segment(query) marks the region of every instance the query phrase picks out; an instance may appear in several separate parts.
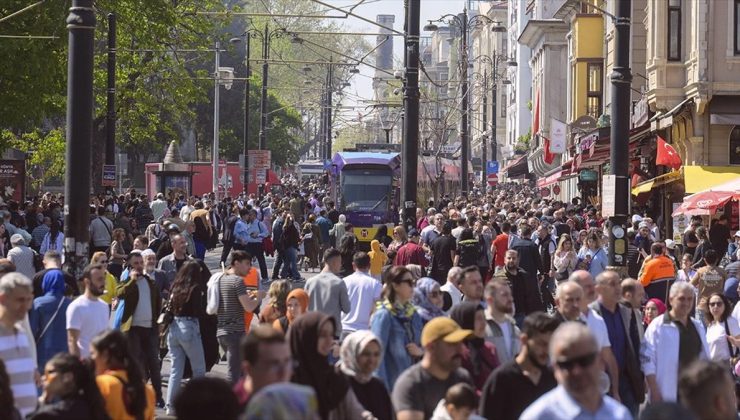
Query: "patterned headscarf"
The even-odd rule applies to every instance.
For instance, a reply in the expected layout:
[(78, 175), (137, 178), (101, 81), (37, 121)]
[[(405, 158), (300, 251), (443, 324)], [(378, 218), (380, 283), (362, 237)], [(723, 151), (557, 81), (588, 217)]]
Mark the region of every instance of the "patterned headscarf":
[(441, 289), (439, 283), (434, 279), (427, 277), (423, 277), (417, 281), (412, 301), (417, 311), (424, 321), (426, 322), (436, 317), (445, 315), (444, 311), (430, 301), (428, 296), (432, 291)]

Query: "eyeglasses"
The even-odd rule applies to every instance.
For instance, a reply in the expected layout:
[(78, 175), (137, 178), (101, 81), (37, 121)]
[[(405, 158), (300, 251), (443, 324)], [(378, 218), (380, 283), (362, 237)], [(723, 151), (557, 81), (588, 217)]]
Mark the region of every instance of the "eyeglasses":
[(709, 304), (707, 304), (711, 307), (719, 307), (724, 305), (725, 304), (721, 301), (715, 301), (713, 302), (709, 302)]
[(561, 369), (566, 370), (571, 370), (577, 365), (582, 368), (586, 368), (592, 365), (595, 361), (597, 355), (598, 354), (594, 352), (586, 355), (565, 360), (560, 360), (556, 361), (556, 365)]

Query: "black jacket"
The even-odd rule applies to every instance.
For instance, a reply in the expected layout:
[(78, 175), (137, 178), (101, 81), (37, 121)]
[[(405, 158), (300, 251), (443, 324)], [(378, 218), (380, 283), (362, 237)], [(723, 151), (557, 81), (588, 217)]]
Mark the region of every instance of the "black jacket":
[(513, 240), (510, 249), (518, 251), (519, 267), (528, 273), (528, 275), (536, 280), (538, 273), (544, 273), (546, 272), (542, 266), (538, 247), (532, 240), (519, 237)]

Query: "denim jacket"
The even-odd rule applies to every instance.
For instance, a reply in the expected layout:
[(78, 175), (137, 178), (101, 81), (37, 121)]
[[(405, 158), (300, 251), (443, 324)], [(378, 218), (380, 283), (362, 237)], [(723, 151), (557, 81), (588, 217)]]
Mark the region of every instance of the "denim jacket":
[[(380, 340), (383, 350), (383, 356), (380, 365), (375, 373), (384, 383), (389, 392), (393, 389), (393, 385), (402, 372), (416, 362), (407, 352), (406, 345), (411, 342), (400, 317), (393, 315), (386, 307), (379, 307), (371, 318), (371, 330)], [(421, 347), (421, 333), (423, 326), (422, 318), (415, 311), (410, 318), (410, 329), (413, 335), (413, 342)]]

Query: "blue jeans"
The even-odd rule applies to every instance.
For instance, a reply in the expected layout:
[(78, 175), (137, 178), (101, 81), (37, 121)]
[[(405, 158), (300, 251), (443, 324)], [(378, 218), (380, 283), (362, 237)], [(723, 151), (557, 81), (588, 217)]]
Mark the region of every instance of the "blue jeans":
[(243, 331), (238, 333), (234, 333), (218, 336), (218, 341), (220, 345), (226, 352), (228, 369), (228, 379), (233, 386), (241, 378), (241, 362), (239, 345), (242, 337), (246, 334)]
[(150, 378), (158, 401), (162, 398), (161, 369), (159, 358), (159, 333), (158, 328), (149, 328), (132, 326), (126, 334), (130, 347), (135, 358), (141, 365), (146, 378)]
[(284, 252), (284, 262), (288, 269), (289, 277), (294, 280), (300, 279), (300, 276), (297, 263), (297, 249), (294, 247), (287, 247)]
[(168, 411), (172, 409), (174, 398), (179, 390), (184, 371), (186, 358), (189, 358), (193, 373), (193, 378), (205, 376), (205, 360), (203, 347), (198, 319), (193, 317), (181, 317), (177, 316), (171, 323), (167, 340), (169, 349), (171, 356), (171, 368), (167, 393), (167, 398), (166, 402)]

